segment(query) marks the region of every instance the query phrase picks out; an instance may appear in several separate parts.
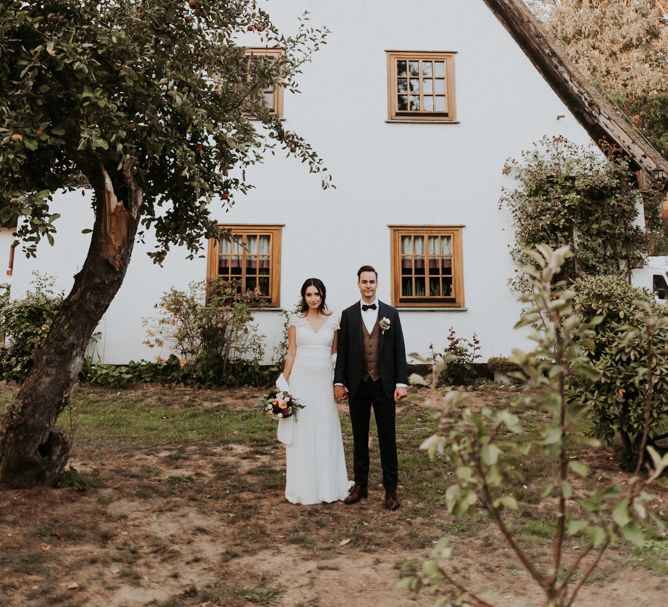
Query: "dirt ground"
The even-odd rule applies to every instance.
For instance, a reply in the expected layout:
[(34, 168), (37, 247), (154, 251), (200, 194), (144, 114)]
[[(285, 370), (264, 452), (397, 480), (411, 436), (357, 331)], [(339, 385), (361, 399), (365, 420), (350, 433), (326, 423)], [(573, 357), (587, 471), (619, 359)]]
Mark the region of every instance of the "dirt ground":
[[(401, 487), (402, 509), (391, 513), (382, 508), (382, 487), (371, 487), (369, 499), (350, 508), (341, 503), (305, 507), (290, 505), (283, 499), (284, 455), (279, 444), (255, 447), (239, 444), (168, 444), (124, 453), (109, 448), (80, 448), (72, 464), (88, 481), (83, 492), (70, 488), (0, 491), (0, 606), (22, 607), (61, 606), (112, 607), (159, 606), (242, 607), (272, 605), (291, 607), (401, 607), (433, 605), (433, 597), (396, 589), (402, 564), (411, 559), (423, 559), (453, 521), (442, 509), (431, 512), (416, 507), (410, 487)], [(453, 538), (455, 574), (476, 588), (492, 588), (498, 593), (494, 605), (512, 607), (536, 604), (541, 597), (489, 524), (481, 522)], [(610, 551), (590, 584), (583, 589), (576, 605), (592, 607), (661, 605), (668, 591), (668, 578), (619, 552)]]

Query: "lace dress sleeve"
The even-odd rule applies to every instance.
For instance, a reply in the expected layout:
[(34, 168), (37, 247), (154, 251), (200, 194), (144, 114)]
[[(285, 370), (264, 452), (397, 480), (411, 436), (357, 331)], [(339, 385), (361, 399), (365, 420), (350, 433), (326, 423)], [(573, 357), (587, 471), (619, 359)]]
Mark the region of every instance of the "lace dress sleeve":
[(338, 331), (340, 328), (340, 313), (336, 312), (332, 313), (333, 318), (331, 322), (332, 322), (333, 328), (334, 331)]
[(288, 327), (297, 327), (298, 323), (298, 318), (297, 314), (293, 313), (292, 312), (289, 316), (288, 321)]

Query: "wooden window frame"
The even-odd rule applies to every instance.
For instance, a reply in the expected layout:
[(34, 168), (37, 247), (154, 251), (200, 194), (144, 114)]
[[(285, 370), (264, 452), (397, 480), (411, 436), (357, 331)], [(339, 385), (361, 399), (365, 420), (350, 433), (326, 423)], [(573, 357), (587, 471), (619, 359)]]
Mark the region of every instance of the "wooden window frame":
[[(277, 80), (274, 84), (273, 89), (273, 105), (270, 112), (280, 119), (283, 119), (284, 107), (284, 87), (281, 81)], [(247, 47), (244, 50), (244, 54), (246, 58), (257, 57), (268, 57), (275, 59), (283, 55), (284, 51), (279, 48)]]
[[(271, 239), (270, 254), (270, 288), (269, 297), (264, 305), (257, 308), (280, 308), (281, 249), (283, 225), (245, 224), (225, 224), (219, 226), (219, 231), (230, 230), (234, 236), (240, 236), (245, 240), (250, 235), (269, 235)], [(218, 270), (220, 239), (211, 238), (208, 243), (207, 266), (207, 281), (215, 280), (219, 277)], [(245, 293), (246, 281), (245, 264), (242, 260), (241, 289)]]
[[(450, 51), (445, 52), (423, 51), (400, 51), (386, 50), (388, 77), (388, 122), (431, 123), (457, 123), (456, 105), (455, 60), (456, 52)], [(418, 111), (399, 111), (397, 102), (398, 90), (396, 62), (400, 60), (413, 61), (445, 61), (445, 82), (446, 112), (441, 113), (422, 109)], [(424, 107), (422, 102), (423, 96), (422, 76), (420, 75), (420, 87), (419, 94), (421, 101), (420, 108)]]
[[(447, 226), (423, 225), (390, 225), (392, 270), (392, 302), (394, 306), (401, 308), (464, 308), (464, 287), (462, 241), (463, 226), (459, 225)], [(407, 297), (402, 295), (401, 236), (425, 236), (425, 245), (428, 241), (428, 236), (452, 236), (452, 262), (453, 280), (452, 284), (453, 294), (450, 298), (424, 296), (420, 297), (415, 296)], [(425, 247), (424, 260), (426, 273), (429, 266), (428, 261), (428, 252)], [(429, 274), (425, 273), (425, 277)]]

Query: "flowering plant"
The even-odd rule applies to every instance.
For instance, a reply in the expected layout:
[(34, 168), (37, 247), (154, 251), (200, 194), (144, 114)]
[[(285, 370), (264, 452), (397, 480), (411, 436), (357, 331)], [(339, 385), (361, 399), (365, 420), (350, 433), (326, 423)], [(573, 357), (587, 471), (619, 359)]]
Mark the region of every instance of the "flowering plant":
[(382, 317), (379, 322), (379, 326), (383, 334), (389, 329), (391, 325), (391, 321), (386, 317)]
[(301, 404), (287, 392), (278, 390), (274, 390), (263, 396), (258, 399), (258, 406), (265, 414), (274, 419), (283, 419), (295, 415), (296, 420), (297, 411), (305, 406)]

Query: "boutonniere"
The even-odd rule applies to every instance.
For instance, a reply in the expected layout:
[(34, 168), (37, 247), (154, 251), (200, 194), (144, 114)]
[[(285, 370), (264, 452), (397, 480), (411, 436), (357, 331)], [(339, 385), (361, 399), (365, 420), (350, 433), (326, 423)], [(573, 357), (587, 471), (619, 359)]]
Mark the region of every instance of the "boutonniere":
[(391, 321), (386, 317), (382, 317), (379, 322), (379, 326), (383, 334), (389, 329), (391, 325)]

